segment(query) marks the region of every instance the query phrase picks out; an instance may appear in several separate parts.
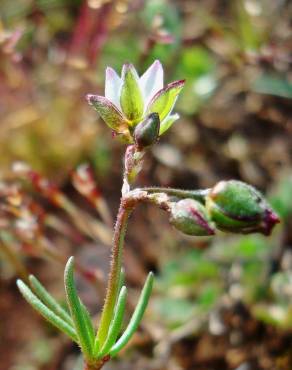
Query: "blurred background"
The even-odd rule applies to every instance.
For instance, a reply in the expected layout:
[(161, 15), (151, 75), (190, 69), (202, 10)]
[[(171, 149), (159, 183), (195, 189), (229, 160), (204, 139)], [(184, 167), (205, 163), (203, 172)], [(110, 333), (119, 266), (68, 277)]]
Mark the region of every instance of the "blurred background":
[(164, 64), (166, 82), (185, 78), (187, 82), (176, 106), (181, 118), (148, 154), (138, 182), (140, 186), (159, 185), (191, 189), (210, 187), (220, 180), (234, 178), (248, 182), (264, 192), (282, 220), (271, 237), (218, 235), (211, 239), (186, 237), (173, 230), (164, 214), (151, 206), (140, 206), (131, 218), (125, 253), (125, 267), (127, 282), (131, 289), (129, 309), (130, 314), (148, 270), (156, 272), (155, 290), (141, 328), (120, 358), (107, 364), (106, 369), (173, 370), (292, 370), (292, 126), (291, 113), (292, 83), (291, 56), (292, 34), (291, 26), (292, 4), (289, 0), (147, 0), (13, 0), (0, 0), (0, 353), (0, 370), (80, 370), (81, 364), (77, 349), (33, 311), (16, 290), (15, 279), (33, 272), (62, 303), (64, 299), (62, 276), (67, 256), (74, 254), (78, 262), (77, 283), (82, 297), (97, 318), (102, 304), (110, 249), (111, 225), (119, 203), (124, 145), (113, 139), (109, 130), (85, 100), (85, 93), (103, 94), (105, 66), (111, 66), (119, 72), (124, 62), (132, 62), (141, 74), (157, 58)]

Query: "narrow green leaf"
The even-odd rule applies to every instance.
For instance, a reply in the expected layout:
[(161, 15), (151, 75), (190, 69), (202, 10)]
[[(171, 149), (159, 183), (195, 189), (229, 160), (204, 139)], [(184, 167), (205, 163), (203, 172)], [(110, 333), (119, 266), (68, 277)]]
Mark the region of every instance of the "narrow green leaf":
[(95, 340), (95, 332), (93, 324), (89, 313), (86, 307), (83, 303), (80, 298), (79, 299), (86, 325), (91, 341), (92, 348), (93, 348)]
[(129, 341), (137, 329), (140, 323), (146, 309), (150, 296), (152, 289), (154, 276), (152, 272), (150, 272), (147, 278), (141, 293), (138, 303), (136, 307), (129, 323), (125, 331), (116, 343), (111, 349), (109, 353), (111, 356), (115, 356)]
[(66, 322), (61, 318), (55, 314), (52, 310), (45, 306), (39, 299), (22, 280), (17, 280), (17, 285), (21, 293), (28, 303), (32, 305), (33, 308), (37, 311), (49, 322), (67, 335), (74, 341), (78, 343), (77, 335), (73, 327), (72, 327)]
[(47, 307), (71, 326), (73, 327), (73, 322), (71, 318), (67, 312), (61, 306), (50, 294), (45, 288), (39, 281), (37, 278), (30, 274), (29, 279), (30, 283), (33, 291), (37, 296)]
[(98, 357), (98, 355), (100, 347), (99, 339), (96, 337), (95, 336), (93, 351), (93, 357), (96, 358)]
[(67, 298), (68, 304), (77, 334), (82, 352), (87, 359), (92, 359), (92, 341), (88, 329), (87, 325), (88, 325), (86, 317), (84, 316), (84, 312), (77, 293), (75, 285), (73, 272), (74, 266), (74, 258), (70, 257), (67, 263), (65, 268), (64, 279)]
[(137, 72), (132, 64), (124, 64), (122, 72), (122, 78), (123, 82), (121, 91), (120, 102), (123, 112), (129, 120), (133, 121), (137, 120), (142, 117), (143, 112), (144, 108), (143, 96), (141, 90), (139, 86), (139, 78)]
[(115, 310), (112, 322), (109, 329), (108, 335), (104, 344), (101, 350), (98, 354), (98, 357), (101, 358), (107, 354), (110, 349), (114, 344), (120, 332), (123, 320), (125, 310), (126, 302), (127, 289), (124, 285), (120, 291), (120, 292), (115, 309)]
[[(124, 284), (125, 280), (125, 273), (124, 268), (121, 268), (121, 270), (119, 278), (118, 293), (119, 293)], [(118, 296), (117, 299), (118, 301)]]
[(159, 114), (160, 122), (162, 122), (170, 113), (175, 103), (178, 96), (184, 85), (185, 80), (180, 80), (169, 84), (163, 89), (158, 92), (153, 98), (148, 105), (146, 115), (154, 112)]

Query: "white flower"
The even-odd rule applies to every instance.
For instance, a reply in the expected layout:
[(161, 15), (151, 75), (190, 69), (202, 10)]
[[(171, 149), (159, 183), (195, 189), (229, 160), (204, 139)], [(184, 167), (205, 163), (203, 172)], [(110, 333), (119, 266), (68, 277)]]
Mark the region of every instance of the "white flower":
[(133, 128), (150, 114), (155, 113), (159, 114), (160, 124), (159, 136), (161, 135), (179, 118), (178, 114), (172, 114), (172, 110), (179, 94), (184, 84), (183, 80), (173, 82), (163, 87), (163, 69), (160, 62), (156, 60), (139, 79), (139, 77), (136, 70), (132, 64), (124, 64), (122, 70), (121, 78), (111, 67), (107, 67), (106, 71), (105, 88), (105, 96), (91, 95), (87, 95), (87, 100), (97, 111), (102, 118), (111, 129), (127, 138), (131, 142), (132, 136)]

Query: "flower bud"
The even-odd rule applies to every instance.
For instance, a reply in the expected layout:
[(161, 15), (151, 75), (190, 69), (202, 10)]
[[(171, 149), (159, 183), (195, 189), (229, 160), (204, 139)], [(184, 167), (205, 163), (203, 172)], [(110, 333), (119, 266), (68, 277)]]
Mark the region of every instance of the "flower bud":
[(170, 221), (173, 226), (180, 231), (185, 234), (195, 236), (205, 236), (214, 235), (215, 231), (211, 222), (210, 221), (205, 208), (202, 204), (192, 199), (184, 199), (172, 204), (171, 210), (171, 216)]
[(276, 223), (280, 222), (279, 218), (273, 211), (264, 198), (261, 193), (251, 186), (240, 181), (232, 180), (228, 181), (221, 181), (214, 186), (206, 198), (206, 208), (211, 218), (215, 223), (217, 228), (226, 231), (246, 234), (255, 232), (259, 232), (265, 235), (269, 235)]
[(157, 113), (151, 113), (140, 123), (136, 126), (134, 133), (134, 139), (137, 146), (142, 149), (155, 143), (157, 140), (159, 136), (160, 123), (159, 116)]

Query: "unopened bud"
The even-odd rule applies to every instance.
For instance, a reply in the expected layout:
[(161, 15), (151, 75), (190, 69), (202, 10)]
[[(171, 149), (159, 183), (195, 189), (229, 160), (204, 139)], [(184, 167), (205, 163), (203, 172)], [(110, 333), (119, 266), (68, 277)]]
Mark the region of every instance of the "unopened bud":
[(158, 113), (151, 113), (141, 122), (137, 125), (134, 131), (134, 139), (137, 146), (142, 149), (155, 143), (159, 137), (160, 121)]
[(207, 236), (215, 234), (215, 230), (209, 218), (205, 208), (202, 204), (192, 199), (183, 199), (173, 204), (171, 208), (171, 216), (170, 221), (173, 226), (180, 231), (185, 234), (195, 236)]
[(240, 181), (232, 180), (228, 181), (221, 181), (212, 188), (206, 199), (206, 204), (207, 210), (211, 218), (215, 223), (217, 228), (226, 231), (246, 234), (248, 233), (259, 232), (265, 235), (269, 235), (271, 232), (275, 224), (280, 222), (278, 217), (271, 208), (260, 192), (259, 192), (253, 187)]

